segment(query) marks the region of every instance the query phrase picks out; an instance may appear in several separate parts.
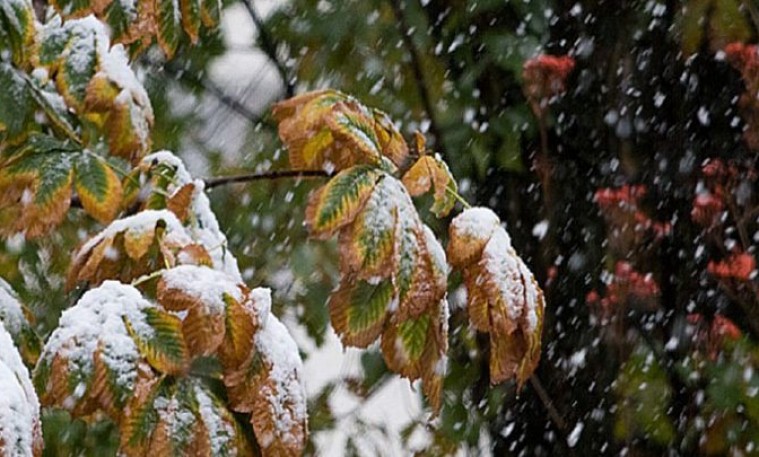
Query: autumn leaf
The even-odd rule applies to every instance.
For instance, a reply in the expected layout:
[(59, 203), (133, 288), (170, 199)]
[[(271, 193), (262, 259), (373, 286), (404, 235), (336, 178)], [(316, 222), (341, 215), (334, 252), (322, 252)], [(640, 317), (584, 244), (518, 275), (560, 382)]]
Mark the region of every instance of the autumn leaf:
[(198, 379), (188, 378), (174, 380), (165, 379), (149, 380), (136, 385), (136, 393), (125, 410), (120, 451), (129, 456), (160, 455), (184, 455), (200, 457), (225, 456), (252, 456), (253, 452), (231, 412), (226, 409), (223, 401)]
[[(24, 68), (29, 64), (36, 50), (36, 44), (35, 15), (32, 2), (28, 0), (5, 0), (0, 5), (0, 24), (3, 24), (3, 33), (0, 33), (0, 52), (9, 51), (13, 62), (17, 67)], [(8, 86), (2, 86), (7, 90)], [(22, 101), (16, 100), (17, 104)]]
[(96, 285), (107, 279), (117, 279), (123, 282), (130, 282), (157, 269), (182, 264), (208, 265), (210, 258), (206, 250), (195, 242), (173, 213), (167, 210), (145, 210), (131, 216), (116, 220), (100, 232), (85, 242), (76, 253), (68, 273), (67, 288), (73, 288), (77, 283), (84, 282)]
[(513, 248), (509, 236), (494, 213), (486, 208), (473, 208), (464, 211), (453, 220), (449, 229), (448, 259), (454, 267), (461, 269), (468, 294), (467, 305), (470, 321), (476, 329), (490, 335), (490, 377), (493, 384), (514, 378), (520, 387), (529, 378), (539, 363), (544, 306), (543, 294), (532, 274)]
[(350, 168), (339, 173), (326, 184), (310, 196), (306, 212), (306, 224), (311, 235), (318, 238), (329, 238), (339, 229), (352, 222), (370, 195), (381, 174), (379, 170), (370, 166), (363, 165)]
[(4, 325), (0, 322), (0, 388), (2, 392), (0, 399), (0, 422), (3, 426), (0, 435), (0, 456), (14, 456), (21, 455), (38, 457), (42, 455), (43, 446), (39, 402), (27, 369), (24, 365), (10, 335), (5, 329)]
[(335, 90), (322, 90), (303, 94), (276, 104), (272, 113), (279, 125), (279, 136), (289, 152), (290, 163), (293, 169), (320, 169), (340, 171), (361, 164), (372, 164), (392, 172), (405, 161), (409, 151), (406, 143), (394, 125), (384, 113), (366, 107), (353, 98)]
[(103, 159), (91, 154), (83, 154), (75, 165), (76, 175), (75, 173), (74, 187), (79, 197), (83, 207), (87, 212), (100, 222), (107, 223), (113, 219), (120, 209), (122, 194), (121, 182), (115, 172)]
[[(300, 456), (305, 448), (307, 432), (306, 399), (302, 376), (302, 363), (298, 355), (297, 347), (284, 326), (275, 316), (269, 314), (264, 325), (257, 330), (254, 339), (254, 344), (245, 360), (239, 367), (225, 370), (224, 380), (232, 409), (237, 412), (250, 413), (255, 436), (263, 456)], [(270, 297), (267, 290), (265, 294), (255, 294), (260, 302), (255, 307), (267, 309), (270, 305)]]
[(431, 211), (438, 217), (444, 217), (449, 214), (455, 204), (455, 197), (453, 196), (457, 190), (457, 185), (447, 165), (439, 158), (426, 155), (419, 158), (406, 173), (403, 177), (403, 183), (408, 190), (410, 195), (415, 196), (419, 196), (434, 188), (434, 201)]
[(60, 18), (54, 18), (43, 26), (41, 32), (40, 62), (50, 74), (67, 105), (79, 115), (88, 118), (108, 141), (110, 154), (124, 158), (135, 163), (151, 148), (149, 134), (153, 121), (153, 113), (147, 94), (131, 69), (123, 45), (112, 46), (103, 24), (92, 16), (82, 19), (73, 19), (62, 23)]
[[(244, 313), (236, 312), (246, 300), (249, 292), (244, 285), (239, 285), (227, 275), (207, 267), (190, 265), (181, 265), (167, 270), (162, 274), (157, 287), (157, 300), (165, 308), (172, 311), (186, 311), (187, 313), (182, 322), (182, 331), (192, 356), (207, 356), (215, 353), (226, 339), (227, 316), (231, 314), (240, 319), (248, 318), (249, 322), (253, 325), (253, 316), (248, 316)], [(235, 341), (245, 338), (252, 339), (254, 326), (249, 325), (250, 333), (243, 335), (232, 334), (231, 338)], [(235, 322), (230, 324), (239, 327), (244, 326), (245, 322)], [(234, 311), (227, 310), (234, 306)]]
[(422, 379), (423, 390), (434, 411), (438, 412), (441, 405), (442, 381), (446, 367), (447, 338), (448, 326), (448, 304), (446, 300), (442, 300), (435, 306), (427, 309), (425, 313), (417, 317), (412, 317), (404, 319), (392, 319), (382, 334), (381, 348), (385, 361), (390, 369), (411, 380)]
[(59, 324), (45, 344), (34, 374), (35, 382), (43, 404), (66, 409), (76, 416), (85, 416), (101, 409), (118, 421), (122, 410), (134, 393), (134, 386), (138, 379), (153, 376), (147, 362), (157, 369), (175, 372), (174, 368), (183, 366), (186, 357), (176, 317), (161, 310), (144, 298), (138, 290), (131, 286), (108, 280), (100, 286), (85, 293), (76, 304), (62, 313)]
[(387, 279), (374, 284), (354, 278), (347, 277), (342, 280), (339, 288), (331, 295), (329, 300), (330, 316), (333, 327), (344, 345), (359, 347), (366, 347), (375, 341), (380, 335), (385, 324), (386, 318), (391, 308), (394, 294), (392, 283)]

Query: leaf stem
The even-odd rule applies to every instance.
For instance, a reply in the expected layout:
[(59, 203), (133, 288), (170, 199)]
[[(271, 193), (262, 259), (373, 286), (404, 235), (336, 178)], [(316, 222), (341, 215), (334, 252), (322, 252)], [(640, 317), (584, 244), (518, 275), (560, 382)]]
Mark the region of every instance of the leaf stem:
[(449, 186), (446, 187), (446, 192), (453, 197), (460, 203), (461, 203), (465, 210), (466, 209), (471, 209), (472, 207), (456, 190)]
[(139, 277), (132, 281), (131, 286), (137, 286), (143, 283), (151, 280), (163, 274), (168, 268), (164, 268), (157, 270), (145, 275)]

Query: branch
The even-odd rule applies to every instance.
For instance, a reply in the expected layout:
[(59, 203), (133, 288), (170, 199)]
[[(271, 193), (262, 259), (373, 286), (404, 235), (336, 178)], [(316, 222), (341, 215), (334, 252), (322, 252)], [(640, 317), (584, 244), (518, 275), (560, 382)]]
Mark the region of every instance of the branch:
[(430, 131), (436, 139), (436, 145), (438, 150), (444, 158), (449, 158), (445, 147), (444, 140), (437, 118), (423, 71), (422, 69), (423, 65), (418, 51), (411, 38), (412, 32), (405, 17), (401, 0), (388, 0), (391, 6), (395, 15), (401, 35), (404, 46), (409, 53), (411, 60), (411, 64), (420, 98), (425, 112), (430, 121)]
[(279, 170), (275, 171), (258, 172), (227, 176), (207, 178), (204, 180), (206, 189), (211, 189), (216, 187), (234, 183), (239, 183), (286, 178), (324, 178), (332, 175), (322, 170)]
[(295, 88), (287, 69), (283, 62), (281, 62), (277, 55), (277, 44), (266, 28), (263, 20), (258, 14), (250, 0), (242, 0), (243, 5), (245, 6), (259, 33), (260, 47), (274, 65), (278, 72), (285, 88), (286, 99), (295, 96)]
[(567, 426), (563, 418), (554, 405), (552, 400), (546, 391), (539, 379), (537, 374), (533, 374), (529, 379), (532, 386), (538, 395), (551, 420), (561, 433), (565, 433)]
[(245, 118), (255, 125), (264, 122), (261, 116), (253, 112), (249, 109), (237, 99), (231, 96), (213, 82), (206, 78), (201, 78), (196, 76), (190, 72), (181, 70), (170, 64), (168, 64), (163, 67), (167, 72), (194, 87), (203, 89), (209, 93), (221, 103), (229, 108), (236, 113)]

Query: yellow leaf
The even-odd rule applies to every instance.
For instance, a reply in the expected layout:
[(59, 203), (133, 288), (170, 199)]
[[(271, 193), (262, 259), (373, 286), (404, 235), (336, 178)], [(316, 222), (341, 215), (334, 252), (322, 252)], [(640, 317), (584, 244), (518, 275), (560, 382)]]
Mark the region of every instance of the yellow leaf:
[(372, 190), (382, 174), (378, 169), (368, 166), (356, 166), (341, 172), (309, 197), (309, 201), (306, 211), (306, 224), (312, 237), (325, 239), (332, 236), (339, 229), (352, 222), (371, 194)]

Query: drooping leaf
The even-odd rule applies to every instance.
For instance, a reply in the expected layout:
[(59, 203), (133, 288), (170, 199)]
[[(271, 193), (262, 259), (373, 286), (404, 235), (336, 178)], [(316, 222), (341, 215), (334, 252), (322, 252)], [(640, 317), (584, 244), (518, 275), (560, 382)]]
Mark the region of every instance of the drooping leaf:
[(394, 293), (392, 284), (388, 279), (375, 284), (348, 277), (341, 282), (340, 288), (330, 296), (329, 305), (332, 325), (344, 345), (360, 347), (366, 347), (373, 342), (380, 336), (393, 300)]
[(306, 223), (312, 236), (319, 238), (329, 238), (342, 227), (352, 222), (369, 197), (381, 174), (379, 170), (373, 167), (364, 165), (355, 167), (342, 171), (316, 192), (311, 195), (306, 212)]
[(14, 143), (22, 139), (27, 127), (31, 121), (34, 105), (30, 91), (25, 80), (14, 67), (7, 63), (0, 61), (0, 85), (3, 89), (0, 93), (0, 144), (6, 141)]
[(171, 58), (174, 54), (178, 45), (181, 32), (181, 22), (182, 18), (180, 13), (177, 9), (179, 2), (175, 0), (156, 0), (157, 41), (168, 58)]
[(178, 374), (183, 372), (187, 369), (189, 361), (189, 352), (182, 331), (182, 320), (176, 316), (156, 308), (145, 308), (140, 310), (143, 315), (139, 317), (144, 320), (145, 325), (135, 326), (131, 319), (126, 318), (127, 328), (130, 334), (134, 339), (140, 352), (154, 369), (167, 374)]
[(381, 179), (376, 186), (361, 212), (355, 218), (353, 222), (341, 232), (339, 240), (340, 251), (341, 271), (344, 275), (355, 274), (361, 279), (389, 276), (393, 263), (395, 232), (398, 211), (395, 200), (400, 189), (397, 180), (391, 179)]
[(40, 62), (53, 78), (67, 105), (79, 115), (88, 118), (108, 141), (110, 153), (134, 162), (147, 152), (150, 146), (149, 132), (153, 122), (153, 113), (147, 94), (129, 66), (128, 59), (122, 45), (111, 46), (104, 24), (91, 16), (81, 19), (68, 20), (62, 24), (60, 18), (51, 19), (41, 30)]
[(2, 31), (0, 34), (0, 52), (7, 50), (11, 53), (13, 63), (20, 68), (24, 68), (30, 61), (32, 56), (36, 50), (35, 16), (32, 2), (29, 0), (5, 0), (0, 5), (0, 28)]
[[(5, 222), (0, 228), (0, 232), (7, 234), (22, 231), (30, 238), (40, 236), (61, 222), (70, 206), (71, 189), (74, 161), (77, 154), (44, 149), (21, 155), (22, 157), (0, 171), (0, 216)], [(36, 148), (30, 144), (31, 149)]]
[[(246, 299), (248, 292), (246, 287), (238, 284), (224, 273), (205, 267), (190, 265), (182, 265), (165, 271), (158, 282), (157, 293), (158, 302), (167, 309), (174, 311), (188, 311), (182, 322), (182, 330), (191, 353), (195, 356), (204, 356), (214, 354), (225, 339), (227, 309), (233, 301), (239, 308)], [(252, 339), (252, 331), (246, 338)], [(241, 322), (235, 325), (245, 325)]]
[(274, 107), (273, 114), (279, 125), (279, 136), (289, 151), (290, 163), (294, 169), (308, 169), (343, 170), (359, 164), (373, 164), (392, 172), (405, 161), (408, 151), (408, 147), (399, 132), (383, 112), (370, 110), (351, 97), (333, 90), (324, 90), (302, 94), (279, 103)]
[(211, 390), (200, 381), (192, 378), (184, 378), (176, 381), (168, 379), (147, 382), (138, 386), (137, 393), (125, 411), (125, 425), (121, 435), (121, 452), (128, 456), (161, 455), (185, 455), (201, 457), (224, 456), (252, 456), (252, 450), (233, 417), (224, 404)]
[(421, 378), (423, 390), (434, 411), (438, 412), (441, 405), (442, 381), (446, 367), (447, 338), (448, 326), (448, 305), (446, 300), (442, 300), (434, 306), (430, 308), (423, 314), (415, 318), (398, 319), (393, 318), (385, 329), (382, 338), (381, 346), (384, 359), (390, 369), (413, 381)]
[(116, 220), (103, 230), (85, 242), (75, 255), (68, 274), (67, 287), (72, 288), (79, 282), (87, 281), (94, 286), (108, 279), (118, 279), (124, 282), (129, 282), (166, 265), (173, 266), (179, 263), (206, 262), (207, 256), (178, 255), (186, 248), (196, 245), (195, 249), (202, 249), (194, 243), (185, 229), (173, 213), (167, 210), (146, 210), (131, 216)]
[(490, 334), (490, 381), (495, 384), (514, 378), (520, 387), (530, 376), (539, 363), (544, 306), (543, 294), (529, 269), (513, 249), (507, 232), (500, 226), (497, 216), (489, 210), (482, 208), (473, 208), (465, 211), (454, 219), (450, 227), (450, 242), (448, 248), (448, 256), (453, 266), (462, 269), (464, 280), (468, 294), (467, 305), (470, 321), (477, 330)]
[[(254, 345), (246, 359), (239, 367), (225, 370), (224, 380), (232, 409), (238, 412), (252, 413), (251, 420), (257, 441), (263, 456), (300, 456), (304, 450), (307, 432), (306, 398), (302, 377), (302, 366), (297, 347), (284, 326), (275, 316), (269, 315), (264, 325), (257, 330), (254, 339)], [(267, 290), (259, 289), (257, 307), (267, 309), (270, 305), (270, 296)]]

